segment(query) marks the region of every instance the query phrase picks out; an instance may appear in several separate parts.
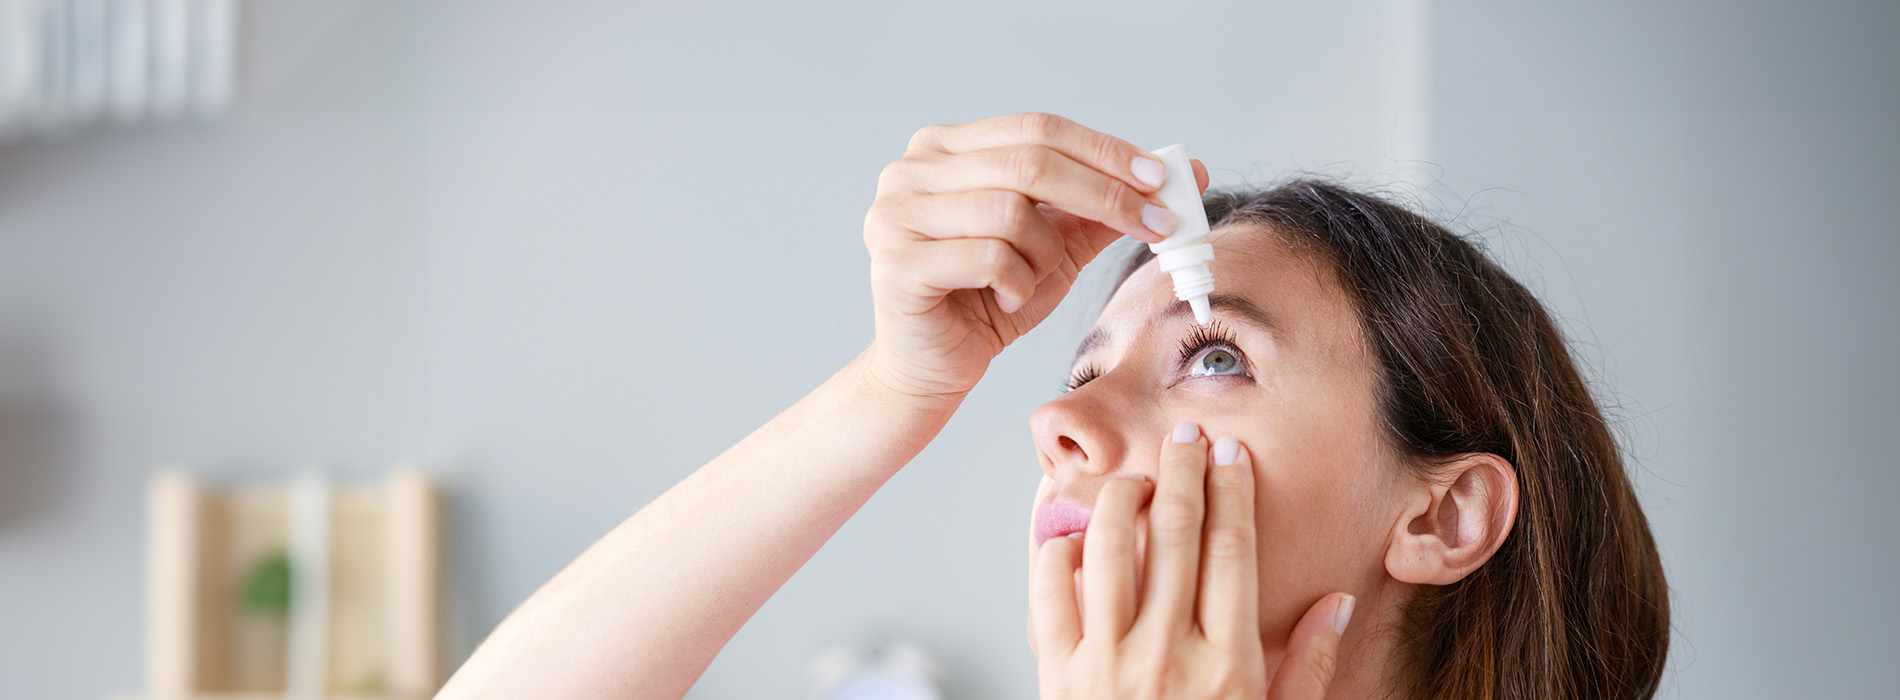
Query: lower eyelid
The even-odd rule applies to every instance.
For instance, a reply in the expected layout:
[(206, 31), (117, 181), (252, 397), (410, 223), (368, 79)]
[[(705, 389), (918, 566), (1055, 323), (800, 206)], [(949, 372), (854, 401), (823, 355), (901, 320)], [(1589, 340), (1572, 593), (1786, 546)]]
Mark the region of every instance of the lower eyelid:
[(1212, 374), (1190, 375), (1185, 379), (1244, 379), (1253, 380), (1252, 374), (1242, 372), (1227, 374)]

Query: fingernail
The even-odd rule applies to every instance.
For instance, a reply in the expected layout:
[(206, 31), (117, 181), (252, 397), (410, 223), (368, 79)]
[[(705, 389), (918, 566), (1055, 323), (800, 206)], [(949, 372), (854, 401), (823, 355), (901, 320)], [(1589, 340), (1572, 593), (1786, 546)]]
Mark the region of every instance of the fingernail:
[(1171, 234), (1175, 227), (1176, 217), (1168, 209), (1151, 204), (1144, 204), (1142, 212), (1142, 222), (1148, 229), (1161, 236), (1165, 237)]
[(1172, 441), (1176, 443), (1189, 443), (1197, 441), (1200, 435), (1200, 429), (1195, 423), (1189, 422), (1184, 422), (1179, 424), (1174, 428), (1172, 436)]
[(1223, 436), (1215, 440), (1213, 447), (1213, 455), (1215, 464), (1219, 466), (1227, 466), (1232, 465), (1237, 461), (1239, 450), (1239, 444), (1236, 439), (1230, 436)]
[(1355, 600), (1354, 596), (1349, 595), (1345, 595), (1337, 609), (1334, 623), (1335, 627), (1336, 635), (1342, 635), (1348, 624), (1353, 612)]
[(1085, 531), (1075, 531), (1073, 532), (1069, 533), (1065, 536), (1072, 539), (1080, 540), (1083, 539), (1085, 535)]
[(1159, 187), (1165, 182), (1166, 170), (1162, 163), (1157, 160), (1144, 156), (1138, 156), (1133, 159), (1130, 167), (1132, 172), (1138, 180), (1152, 187)]

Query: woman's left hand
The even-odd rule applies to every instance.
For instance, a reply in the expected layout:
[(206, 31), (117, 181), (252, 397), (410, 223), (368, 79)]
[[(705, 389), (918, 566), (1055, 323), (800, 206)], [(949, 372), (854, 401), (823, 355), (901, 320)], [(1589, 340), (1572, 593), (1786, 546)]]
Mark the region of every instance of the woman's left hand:
[[(1334, 673), (1339, 638), (1352, 611), (1352, 597), (1341, 592), (1324, 596), (1307, 611), (1291, 633), (1283, 661), (1270, 682), (1259, 627), (1254, 482), (1249, 454), (1230, 437), (1215, 441), (1210, 468), (1208, 443), (1193, 424), (1182, 424), (1164, 445), (1150, 511), (1147, 555), (1137, 601), (1136, 516), (1152, 490), (1145, 478), (1114, 478), (1101, 490), (1084, 538), (1053, 537), (1041, 548), (1032, 589), (1031, 614), (1038, 651), (1041, 700), (1231, 699), (1316, 700), (1323, 697)], [(1079, 601), (1075, 574), (1080, 567), (1083, 595)]]

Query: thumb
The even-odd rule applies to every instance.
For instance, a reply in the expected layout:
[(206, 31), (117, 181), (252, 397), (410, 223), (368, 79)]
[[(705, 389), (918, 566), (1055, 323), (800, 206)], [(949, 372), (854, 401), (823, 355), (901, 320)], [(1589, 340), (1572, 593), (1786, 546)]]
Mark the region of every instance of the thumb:
[(1334, 593), (1323, 598), (1312, 606), (1296, 625), (1288, 641), (1287, 653), (1272, 681), (1268, 694), (1270, 700), (1322, 700), (1336, 672), (1339, 642), (1353, 611), (1354, 597), (1344, 593)]

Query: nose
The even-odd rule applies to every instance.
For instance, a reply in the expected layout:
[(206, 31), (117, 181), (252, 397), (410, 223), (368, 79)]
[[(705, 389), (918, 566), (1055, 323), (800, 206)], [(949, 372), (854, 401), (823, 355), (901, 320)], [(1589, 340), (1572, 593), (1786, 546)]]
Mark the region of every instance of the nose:
[(1118, 415), (1100, 387), (1088, 386), (1070, 392), (1044, 404), (1032, 413), (1031, 426), (1042, 469), (1047, 476), (1058, 481), (1066, 474), (1072, 477), (1080, 474), (1103, 476), (1115, 471), (1126, 456), (1125, 431), (1118, 429), (1117, 422), (1127, 417)]

